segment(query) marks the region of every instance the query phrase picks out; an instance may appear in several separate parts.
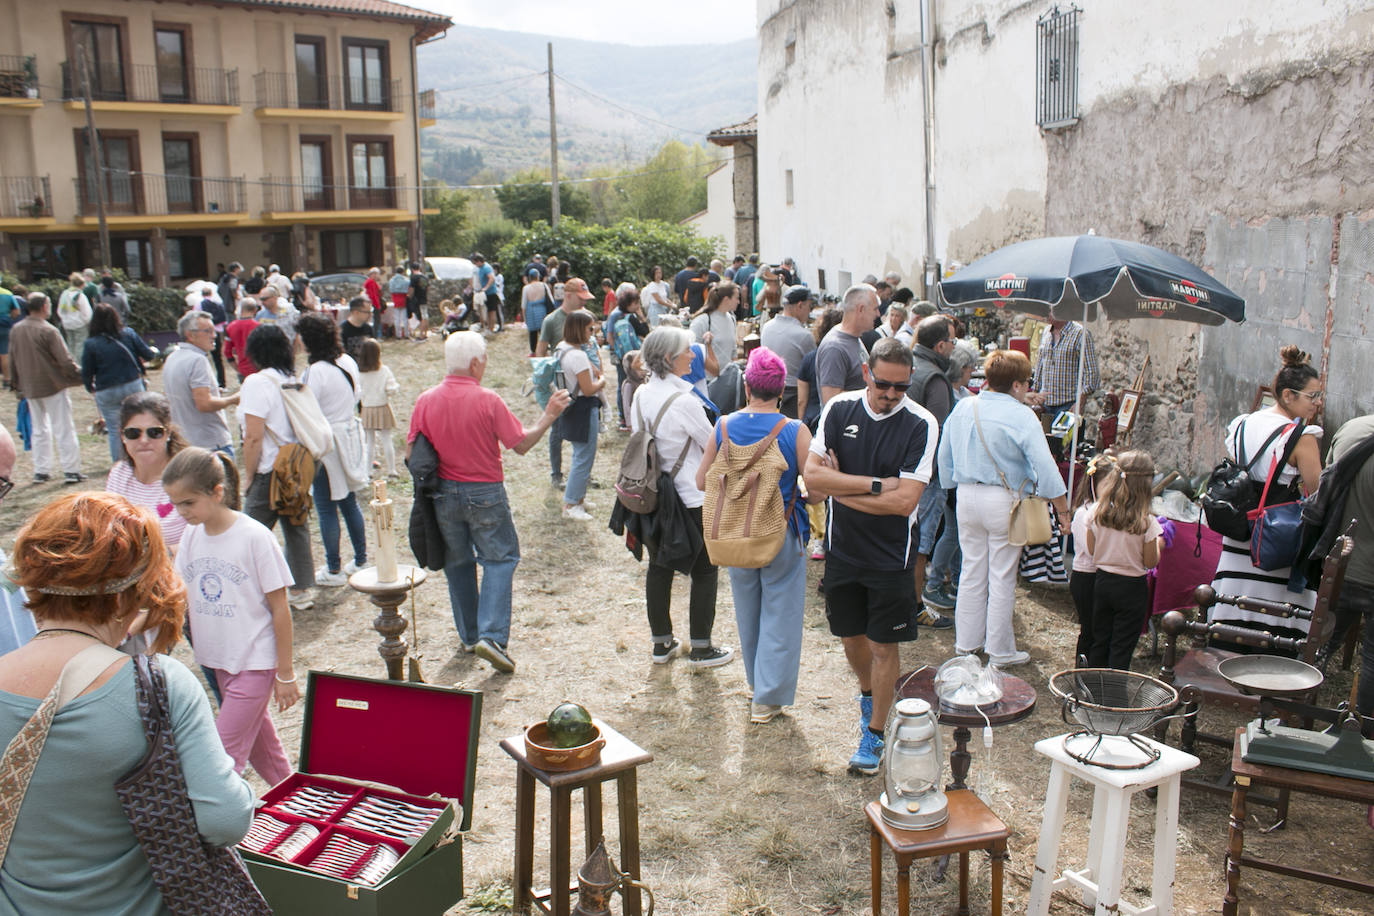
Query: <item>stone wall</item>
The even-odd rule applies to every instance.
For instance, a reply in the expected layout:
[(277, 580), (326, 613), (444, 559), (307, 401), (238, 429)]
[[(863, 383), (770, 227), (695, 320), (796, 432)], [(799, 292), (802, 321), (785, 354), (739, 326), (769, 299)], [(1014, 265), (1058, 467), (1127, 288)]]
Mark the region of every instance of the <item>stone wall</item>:
[(1133, 380), (1145, 351), (1151, 354), (1151, 369), (1136, 443), (1149, 442), (1159, 464), (1193, 471), (1215, 463), (1221, 452), (1221, 432), (1233, 415), (1249, 409), (1259, 385), (1268, 384), (1277, 368), (1279, 346), (1294, 342), (1313, 354), (1329, 392), (1324, 423), (1330, 428), (1370, 408), (1369, 398), (1354, 385), (1374, 364), (1374, 342), (1364, 339), (1374, 301), (1374, 230), (1367, 221), (1374, 208), (1374, 183), (1368, 180), (1374, 161), (1374, 55), (1309, 62), (1229, 80), (1221, 76), (1174, 86), (1159, 94), (1129, 94), (1099, 103), (1071, 130), (1047, 136), (1046, 234), (1088, 232), (1153, 243), (1193, 260), (1248, 299), (1246, 323), (1205, 329), (1179, 323), (1138, 321), (1095, 326), (1105, 383), (1119, 388)]

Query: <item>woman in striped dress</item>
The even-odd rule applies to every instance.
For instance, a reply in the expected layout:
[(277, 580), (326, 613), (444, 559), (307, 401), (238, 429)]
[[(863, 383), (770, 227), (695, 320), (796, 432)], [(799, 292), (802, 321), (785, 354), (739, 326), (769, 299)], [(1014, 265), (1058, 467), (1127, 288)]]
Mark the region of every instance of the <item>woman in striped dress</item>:
[[(1293, 434), (1299, 437), (1284, 467), (1278, 473), (1266, 504), (1276, 504), (1298, 498), (1299, 492), (1310, 493), (1318, 487), (1321, 470), (1319, 440), (1323, 433), (1321, 427), (1309, 423), (1322, 404), (1323, 395), (1318, 374), (1310, 364), (1310, 356), (1291, 344), (1280, 349), (1282, 365), (1273, 382), (1275, 406), (1234, 418), (1227, 430), (1226, 449), (1231, 458), (1241, 464), (1254, 460), (1251, 476), (1262, 487), (1274, 465), (1280, 461)], [(1291, 569), (1261, 570), (1251, 563), (1249, 542), (1223, 538), (1223, 548), (1211, 586), (1219, 594), (1291, 603), (1311, 610), (1315, 606), (1316, 592), (1308, 587), (1294, 592), (1287, 587)], [(1290, 619), (1277, 626), (1275, 617), (1220, 604), (1211, 608), (1210, 619), (1291, 637), (1305, 637), (1309, 625), (1306, 620)], [(1212, 645), (1237, 651), (1254, 651), (1238, 645), (1214, 640)]]

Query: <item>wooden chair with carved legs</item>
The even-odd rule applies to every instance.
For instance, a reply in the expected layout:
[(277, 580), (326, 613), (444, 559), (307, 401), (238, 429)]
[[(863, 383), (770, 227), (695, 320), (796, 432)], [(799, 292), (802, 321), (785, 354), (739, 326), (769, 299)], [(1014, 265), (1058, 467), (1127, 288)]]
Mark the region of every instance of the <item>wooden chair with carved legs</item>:
[[(1159, 678), (1179, 689), (1182, 720), (1179, 747), (1191, 753), (1197, 741), (1231, 748), (1234, 741), (1234, 721), (1215, 734), (1197, 729), (1201, 707), (1253, 716), (1258, 713), (1258, 698), (1241, 693), (1217, 672), (1218, 663), (1238, 653), (1211, 647), (1213, 637), (1249, 647), (1295, 653), (1300, 660), (1312, 665), (1316, 652), (1327, 643), (1334, 626), (1334, 607), (1339, 596), (1353, 542), (1348, 534), (1338, 539), (1324, 561), (1315, 605), (1312, 611), (1294, 605), (1238, 596), (1219, 595), (1207, 584), (1194, 590), (1200, 619), (1192, 619), (1179, 610), (1166, 614), (1160, 623), (1165, 636), (1164, 656)], [(1310, 622), (1306, 638), (1291, 638), (1206, 619), (1208, 610), (1219, 603), (1272, 617), (1275, 627), (1296, 619)], [(1231, 777), (1229, 763), (1215, 780), (1201, 775), (1183, 777), (1184, 784), (1230, 797)], [(1279, 827), (1287, 818), (1288, 794), (1285, 789), (1274, 796), (1249, 795), (1250, 801), (1276, 808)], [(1180, 653), (1178, 640), (1184, 634), (1202, 638), (1202, 644)], [(1155, 727), (1155, 739), (1165, 743), (1170, 723), (1166, 720)], [(1312, 704), (1319, 688), (1295, 698), (1300, 702)]]

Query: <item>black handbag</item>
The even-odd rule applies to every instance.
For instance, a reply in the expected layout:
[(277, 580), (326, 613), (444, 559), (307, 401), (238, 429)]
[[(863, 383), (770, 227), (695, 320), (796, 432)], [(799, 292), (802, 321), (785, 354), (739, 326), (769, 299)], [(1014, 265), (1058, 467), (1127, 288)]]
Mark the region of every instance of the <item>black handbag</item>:
[(144, 759), (115, 783), (115, 790), (168, 909), (178, 916), (269, 916), (273, 912), (254, 884), (236, 850), (208, 845), (200, 836), (175, 742), (164, 675), (155, 658), (136, 656), (136, 689), (139, 711), (149, 747)]
[[(1251, 533), (1250, 513), (1259, 507), (1261, 484), (1250, 477), (1253, 466), (1285, 429), (1291, 428), (1291, 424), (1276, 429), (1264, 442), (1253, 458), (1248, 461), (1244, 457), (1243, 442), (1244, 420), (1235, 433), (1234, 452), (1239, 460), (1234, 461), (1228, 457), (1215, 466), (1208, 478), (1204, 491), (1200, 500), (1207, 526), (1217, 533), (1236, 541), (1248, 541)], [(1301, 435), (1293, 435), (1287, 444), (1281, 463), (1286, 464)]]

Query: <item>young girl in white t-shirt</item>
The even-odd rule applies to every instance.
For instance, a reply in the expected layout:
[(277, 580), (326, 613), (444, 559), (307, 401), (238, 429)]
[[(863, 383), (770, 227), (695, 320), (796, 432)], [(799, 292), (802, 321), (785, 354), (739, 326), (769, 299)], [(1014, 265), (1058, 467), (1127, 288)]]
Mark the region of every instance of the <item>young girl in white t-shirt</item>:
[(214, 672), (222, 694), (217, 729), (226, 752), (234, 759), (236, 773), (249, 764), (271, 786), (285, 779), (293, 772), (269, 715), (269, 702), (275, 700), (279, 712), (286, 710), (300, 698), (293, 666), (293, 626), (286, 591), (293, 581), (280, 546), (268, 528), (224, 504), (225, 471), (217, 456), (201, 448), (188, 447), (177, 454), (163, 471), (162, 482), (176, 510), (189, 523), (174, 562), (187, 587), (188, 616), (196, 661)]
[(372, 468), (374, 461), (380, 461), (382, 469), (389, 479), (398, 476), (393, 435), (397, 425), (390, 399), (401, 390), (391, 370), (381, 362), (381, 349), (377, 340), (368, 338), (360, 345), (358, 358), (361, 407), (361, 421), (364, 432), (367, 464)]
[(1115, 458), (1104, 453), (1096, 456), (1089, 462), (1084, 482), (1078, 493), (1071, 523), (1072, 540), (1074, 549), (1069, 589), (1080, 625), (1075, 652), (1074, 665), (1079, 666), (1081, 660), (1085, 665), (1093, 644), (1093, 607), (1097, 568), (1088, 545), (1088, 528), (1090, 519), (1097, 509), (1098, 490), (1115, 464)]
[(1157, 565), (1160, 558), (1162, 527), (1151, 511), (1152, 483), (1154, 467), (1151, 457), (1143, 451), (1129, 451), (1118, 456), (1116, 464), (1099, 486), (1096, 508), (1088, 518), (1086, 545), (1096, 567), (1092, 619), (1092, 642), (1088, 657), (1088, 667), (1108, 667), (1127, 670), (1150, 609), (1146, 571)]

